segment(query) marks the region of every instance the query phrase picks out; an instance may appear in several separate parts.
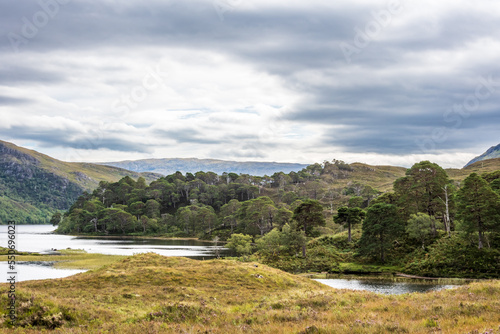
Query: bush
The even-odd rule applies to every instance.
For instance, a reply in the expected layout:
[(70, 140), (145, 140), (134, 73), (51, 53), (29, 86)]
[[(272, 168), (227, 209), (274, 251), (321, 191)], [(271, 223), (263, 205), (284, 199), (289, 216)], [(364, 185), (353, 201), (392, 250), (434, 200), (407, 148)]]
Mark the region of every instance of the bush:
[(404, 270), (409, 273), (424, 276), (430, 276), (476, 278), (498, 278), (500, 275), (500, 250), (492, 248), (488, 248), (478, 249), (475, 242), (468, 240), (465, 235), (456, 233), (451, 236), (442, 238), (429, 247), (427, 252), (420, 249), (413, 252), (411, 256), (412, 260), (406, 264)]

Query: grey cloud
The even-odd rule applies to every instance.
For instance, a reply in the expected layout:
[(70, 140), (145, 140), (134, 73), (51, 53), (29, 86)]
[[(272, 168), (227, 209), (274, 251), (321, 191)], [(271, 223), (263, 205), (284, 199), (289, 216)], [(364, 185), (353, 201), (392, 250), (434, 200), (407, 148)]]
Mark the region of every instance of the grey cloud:
[(217, 139), (209, 138), (204, 134), (200, 131), (190, 128), (183, 128), (185, 129), (165, 130), (154, 130), (155, 135), (174, 140), (179, 143), (188, 143), (203, 144), (214, 145), (223, 143), (226, 140), (222, 139)]
[(73, 130), (45, 129), (42, 130), (31, 127), (19, 126), (14, 126), (8, 129), (4, 129), (0, 130), (0, 136), (8, 138), (16, 138), (32, 140), (39, 142), (41, 147), (62, 147), (74, 149), (91, 150), (106, 149), (124, 152), (135, 152), (150, 153), (153, 148), (121, 138), (102, 135), (90, 136), (92, 135), (75, 134)]
[(0, 95), (0, 106), (4, 105), (19, 105), (28, 104), (32, 102), (32, 100), (27, 98), (17, 98), (6, 96)]
[(20, 66), (16, 65), (10, 66), (4, 65), (0, 65), (0, 85), (16, 86), (29, 83), (59, 83), (64, 81), (65, 75), (61, 73), (57, 72), (42, 70), (44, 69), (35, 68), (33, 63), (33, 67), (29, 66)]
[[(132, 1), (119, 5), (115, 2), (70, 1), (20, 49), (19, 60), (26, 64), (33, 58), (23, 58), (25, 53), (39, 55), (42, 63), (45, 51), (64, 50), (120, 49), (124, 52), (141, 47), (166, 46), (223, 53), (266, 73), (277, 75), (284, 86), (303, 98), (284, 119), (297, 124), (320, 124), (333, 126), (321, 136), (326, 144), (343, 147), (353, 152), (403, 153), (414, 150), (418, 141), (428, 140), (436, 128), (448, 129), (447, 140), (434, 140), (433, 150), (467, 148), (481, 140), (477, 133), (499, 136), (492, 130), (486, 130), (485, 124), (498, 124), (499, 89), (466, 119), (462, 117), (460, 126), (445, 117), (447, 110), (475, 92), (477, 78), (500, 72), (498, 60), (487, 60), (482, 57), (483, 50), (477, 50), (477, 57), (448, 71), (424, 67), (426, 52), (443, 51), (458, 55), (467, 47), (480, 40), (489, 39), (499, 42), (498, 14), (487, 10), (487, 3), (480, 3), (472, 10), (450, 5), (449, 10), (429, 18), (422, 15), (398, 28), (388, 25), (380, 32), (381, 39), (373, 40), (348, 62), (340, 47), (341, 43), (354, 44), (355, 27), (363, 29), (372, 18), (372, 11), (384, 9), (379, 3), (356, 8), (351, 5), (337, 11), (314, 6), (297, 10), (280, 7), (249, 11), (235, 9), (226, 13), (224, 21), (220, 21), (212, 1)], [(13, 52), (7, 37), (9, 32), (21, 34), (23, 16), (29, 19), (41, 8), (37, 1), (0, 2), (0, 52)], [(67, 80), (67, 73), (49, 71), (39, 64), (0, 67), (0, 85), (18, 85), (29, 83), (62, 83)], [(187, 128), (170, 131), (155, 131), (155, 135), (184, 143), (218, 145), (227, 142), (243, 141), (253, 143), (252, 137), (243, 135), (208, 138), (204, 132)], [(103, 146), (120, 150), (145, 151), (136, 144), (109, 140)], [(322, 81), (306, 80), (303, 70), (314, 70), (323, 75)], [(44, 134), (33, 134), (33, 138), (39, 136), (50, 143), (76, 144)], [(262, 158), (262, 153), (251, 148), (234, 154), (252, 154)], [(11, 104), (15, 102), (0, 97), (0, 103)], [(104, 72), (121, 70), (117, 68), (103, 68)], [(403, 70), (415, 67), (412, 73)], [(344, 126), (341, 130), (332, 125)]]

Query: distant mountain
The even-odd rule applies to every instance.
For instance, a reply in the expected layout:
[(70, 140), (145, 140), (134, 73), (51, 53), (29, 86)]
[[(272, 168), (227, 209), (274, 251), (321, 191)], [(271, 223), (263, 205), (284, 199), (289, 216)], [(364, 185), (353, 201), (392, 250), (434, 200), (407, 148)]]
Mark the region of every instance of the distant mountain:
[(101, 164), (118, 167), (137, 172), (152, 172), (167, 175), (173, 174), (178, 171), (184, 174), (188, 172), (193, 173), (200, 171), (208, 172), (210, 171), (220, 175), (225, 172), (229, 173), (246, 174), (257, 176), (271, 175), (277, 172), (281, 172), (288, 173), (292, 171), (299, 171), (307, 167), (307, 164), (289, 163), (263, 162), (244, 162), (228, 161), (212, 159), (180, 158), (174, 158), (170, 159), (147, 159), (131, 161), (130, 160), (118, 162), (107, 162)]
[(11, 143), (0, 141), (0, 224), (5, 224), (9, 220), (14, 220), (18, 223), (43, 223), (48, 222), (52, 214), (58, 210), (66, 210), (85, 191), (92, 191), (102, 181), (115, 182), (127, 175), (135, 179), (142, 176), (149, 182), (161, 176), (150, 173), (141, 174), (114, 167), (85, 163), (72, 163), (60, 161), (43, 154), (17, 146)]
[(476, 157), (466, 164), (464, 167), (466, 167), (478, 161), (481, 161), (489, 159), (500, 158), (500, 144), (498, 144), (498, 145), (490, 147), (486, 152), (481, 155)]

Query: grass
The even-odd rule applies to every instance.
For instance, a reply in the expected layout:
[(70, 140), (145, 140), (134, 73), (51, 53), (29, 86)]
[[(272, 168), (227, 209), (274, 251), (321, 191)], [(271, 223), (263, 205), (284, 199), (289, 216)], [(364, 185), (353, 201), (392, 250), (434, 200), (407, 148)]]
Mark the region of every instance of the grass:
[[(0, 326), (0, 333), (38, 333), (44, 330), (54, 333), (214, 333), (381, 333), (482, 333), (490, 329), (499, 334), (500, 316), (500, 280), (474, 283), (454, 289), (428, 293), (387, 296), (364, 291), (336, 290), (309, 279), (280, 271), (257, 263), (228, 260), (197, 261), (185, 258), (165, 257), (150, 253), (127, 257), (97, 269), (62, 279), (18, 282), (16, 288), (19, 315), (17, 326), (11, 329), (5, 320)], [(7, 305), (7, 284), (0, 284), (0, 304)], [(0, 319), (5, 319), (6, 308), (2, 306)]]
[[(90, 270), (99, 268), (105, 265), (109, 265), (126, 257), (125, 256), (113, 255), (107, 255), (95, 253), (87, 253), (86, 251), (77, 249), (67, 249), (59, 251), (60, 255), (50, 255), (30, 254), (25, 252), (16, 254), (16, 262), (25, 261), (40, 261), (55, 262), (54, 267), (61, 269), (85, 269)], [(0, 261), (7, 261), (7, 257), (6, 253), (0, 246)]]
[(488, 159), (483, 161), (478, 161), (471, 165), (461, 169), (445, 169), (450, 179), (460, 182), (462, 181), (473, 172), (477, 173), (480, 175), (488, 172), (492, 172), (500, 169), (500, 158), (496, 158), (492, 159)]

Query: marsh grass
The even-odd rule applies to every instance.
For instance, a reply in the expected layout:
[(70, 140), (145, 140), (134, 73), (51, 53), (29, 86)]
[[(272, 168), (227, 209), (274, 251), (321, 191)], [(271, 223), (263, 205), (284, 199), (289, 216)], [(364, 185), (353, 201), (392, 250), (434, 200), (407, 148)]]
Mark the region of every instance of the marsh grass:
[[(60, 250), (58, 255), (46, 255), (23, 253), (18, 253), (16, 256), (16, 262), (27, 261), (35, 261), (54, 262), (54, 267), (61, 269), (95, 269), (115, 262), (126, 257), (125, 256), (113, 255), (107, 255), (95, 253), (87, 253), (86, 251), (78, 249), (67, 249), (65, 250)], [(0, 255), (0, 261), (7, 261), (7, 255)]]
[[(433, 292), (386, 296), (364, 291), (336, 290), (304, 277), (296, 276), (257, 263), (228, 260), (197, 261), (185, 258), (165, 257), (150, 253), (131, 256), (91, 271), (60, 279), (19, 282), (17, 286), (19, 306), (19, 322), (11, 329), (4, 320), (0, 326), (0, 333), (38, 333), (44, 330), (55, 333), (211, 333), (430, 333), (482, 333), (492, 328), (495, 334), (500, 333), (500, 281), (496, 280), (472, 283), (455, 289)], [(7, 305), (7, 284), (0, 284), (0, 304)], [(6, 320), (6, 308), (0, 308), (0, 318)]]

